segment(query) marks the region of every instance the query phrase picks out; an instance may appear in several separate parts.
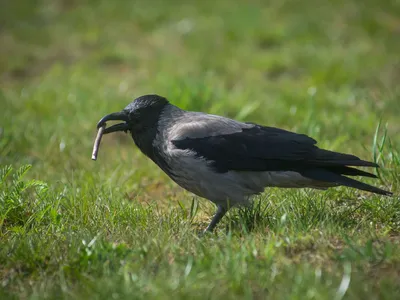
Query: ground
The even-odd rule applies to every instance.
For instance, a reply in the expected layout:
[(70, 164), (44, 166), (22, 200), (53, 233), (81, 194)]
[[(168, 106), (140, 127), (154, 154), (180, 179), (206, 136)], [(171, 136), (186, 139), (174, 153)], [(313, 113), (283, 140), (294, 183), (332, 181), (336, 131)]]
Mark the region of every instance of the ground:
[[(327, 1), (323, 0), (219, 1), (112, 1), (23, 0), (2, 2), (0, 19), (0, 299), (11, 299), (388, 299), (396, 299), (400, 292), (400, 121), (400, 37), (400, 5), (398, 1), (350, 0)], [(184, 109), (207, 112), (308, 134), (319, 141), (319, 146), (356, 155), (380, 163), (379, 180), (364, 181), (395, 192), (395, 197), (384, 197), (344, 188), (326, 191), (269, 189), (255, 201), (253, 209), (231, 211), (213, 234), (200, 238), (197, 234), (207, 225), (214, 210), (213, 205), (182, 190), (136, 149), (129, 136), (122, 133), (104, 137), (97, 162), (91, 161), (91, 148), (96, 132), (96, 123), (104, 115), (122, 109), (136, 96), (156, 92)]]

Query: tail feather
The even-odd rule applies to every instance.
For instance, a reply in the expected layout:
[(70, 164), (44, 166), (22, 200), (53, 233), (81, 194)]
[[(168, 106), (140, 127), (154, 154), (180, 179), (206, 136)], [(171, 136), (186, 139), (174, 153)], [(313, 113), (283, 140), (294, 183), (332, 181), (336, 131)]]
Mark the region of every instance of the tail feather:
[(378, 178), (377, 176), (371, 173), (367, 172), (357, 169), (345, 166), (331, 166), (329, 167), (325, 167), (325, 169), (340, 175), (357, 176), (361, 176), (373, 178)]
[(319, 181), (330, 182), (345, 186), (378, 194), (388, 196), (392, 195), (392, 193), (356, 180), (351, 178), (346, 177), (340, 174), (335, 173), (331, 171), (322, 169), (311, 169), (303, 172), (302, 171), (302, 175), (311, 179)]
[(350, 160), (338, 160), (334, 159), (330, 160), (331, 159), (327, 159), (323, 160), (318, 160), (314, 162), (317, 165), (322, 167), (323, 166), (347, 166), (366, 167), (371, 167), (380, 168), (378, 167), (380, 166), (375, 163), (366, 161), (360, 159)]
[(379, 165), (373, 162), (365, 161), (354, 155), (331, 151), (323, 149), (318, 149), (315, 161), (319, 166), (349, 166), (368, 167), (372, 167), (379, 168)]

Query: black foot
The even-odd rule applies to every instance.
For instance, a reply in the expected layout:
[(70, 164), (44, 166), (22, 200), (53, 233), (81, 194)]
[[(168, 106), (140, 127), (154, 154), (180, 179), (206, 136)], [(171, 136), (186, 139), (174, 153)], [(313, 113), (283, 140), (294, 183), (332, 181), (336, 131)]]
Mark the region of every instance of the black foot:
[(227, 209), (221, 206), (219, 206), (218, 205), (217, 210), (210, 223), (205, 230), (203, 234), (208, 233), (214, 232), (213, 231), (216, 226), (227, 212)]

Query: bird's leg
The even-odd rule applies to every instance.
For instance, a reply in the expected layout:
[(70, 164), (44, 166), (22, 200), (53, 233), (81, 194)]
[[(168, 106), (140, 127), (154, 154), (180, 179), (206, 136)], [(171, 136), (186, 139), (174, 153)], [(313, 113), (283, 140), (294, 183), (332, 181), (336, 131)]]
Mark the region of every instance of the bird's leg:
[(227, 209), (223, 207), (218, 205), (217, 208), (217, 210), (210, 223), (205, 230), (205, 234), (207, 232), (212, 232), (216, 226), (226, 213), (227, 211)]

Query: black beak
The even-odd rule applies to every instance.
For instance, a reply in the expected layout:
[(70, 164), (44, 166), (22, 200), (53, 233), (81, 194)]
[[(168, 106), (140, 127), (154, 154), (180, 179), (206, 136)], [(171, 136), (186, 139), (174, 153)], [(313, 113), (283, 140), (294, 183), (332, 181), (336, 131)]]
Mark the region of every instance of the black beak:
[(103, 134), (107, 134), (113, 132), (119, 131), (123, 131), (127, 132), (129, 129), (129, 123), (128, 125), (129, 118), (128, 114), (122, 111), (122, 112), (111, 113), (111, 114), (105, 116), (98, 122), (97, 127), (98, 129), (104, 125), (105, 125), (107, 121), (124, 121), (124, 123), (119, 123), (105, 129), (103, 133)]

